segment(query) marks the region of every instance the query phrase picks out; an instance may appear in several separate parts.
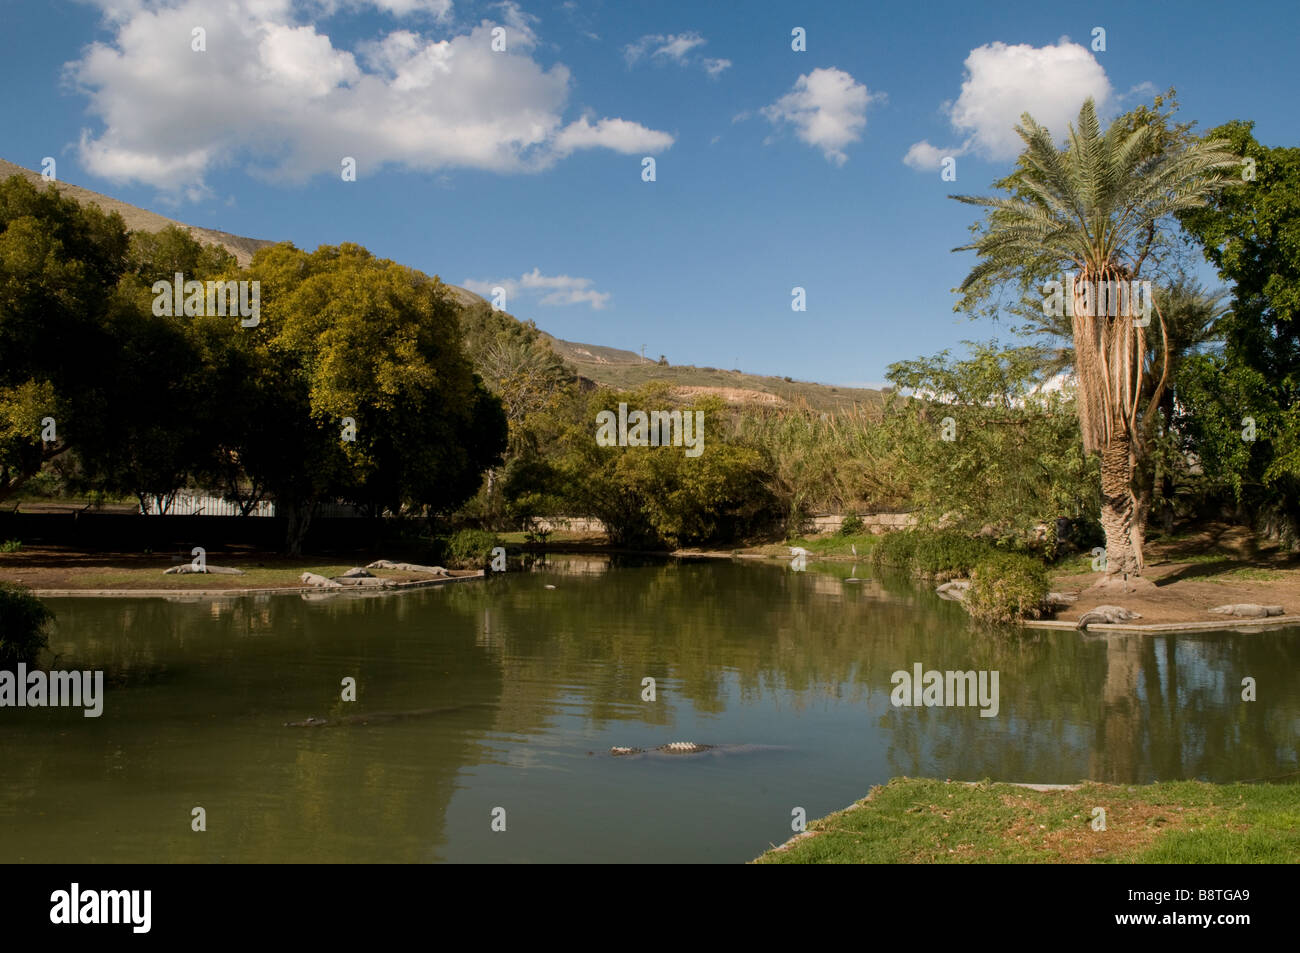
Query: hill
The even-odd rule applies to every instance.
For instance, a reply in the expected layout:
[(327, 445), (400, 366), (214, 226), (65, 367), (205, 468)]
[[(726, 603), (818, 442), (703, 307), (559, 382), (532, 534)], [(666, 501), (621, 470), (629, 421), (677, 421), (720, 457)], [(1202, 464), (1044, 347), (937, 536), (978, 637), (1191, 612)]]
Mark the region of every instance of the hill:
[[(882, 401), (882, 391), (856, 388), (841, 388), (778, 377), (746, 374), (740, 371), (688, 365), (662, 365), (629, 350), (567, 341), (542, 332), (547, 341), (579, 377), (609, 387), (631, 390), (653, 381), (667, 381), (683, 396), (714, 393), (731, 403), (782, 406), (805, 406), (824, 412), (859, 405), (876, 406)], [(83, 204), (94, 204), (108, 212), (119, 212), (130, 231), (155, 231), (171, 225), (187, 230), (198, 242), (222, 246), (233, 255), (241, 266), (247, 266), (256, 250), (276, 243), (271, 240), (249, 238), (210, 228), (193, 226), (69, 183), (58, 181), (54, 183), (61, 193)], [(0, 180), (20, 174), (42, 189), (47, 183), (40, 173), (0, 159)], [(460, 286), (446, 285), (462, 308), (484, 300), (480, 296)]]
[[(259, 248), (275, 244), (273, 241), (247, 238), (216, 230), (192, 226), (128, 204), (96, 192), (57, 180), (55, 185), (62, 194), (84, 204), (95, 204), (106, 212), (116, 212), (121, 215), (128, 229), (134, 231), (156, 231), (171, 225), (184, 229), (201, 243), (220, 245), (234, 255), (241, 267), (246, 266)], [(38, 188), (43, 188), (49, 183), (39, 173), (0, 159), (0, 181), (16, 174), (24, 176)]]

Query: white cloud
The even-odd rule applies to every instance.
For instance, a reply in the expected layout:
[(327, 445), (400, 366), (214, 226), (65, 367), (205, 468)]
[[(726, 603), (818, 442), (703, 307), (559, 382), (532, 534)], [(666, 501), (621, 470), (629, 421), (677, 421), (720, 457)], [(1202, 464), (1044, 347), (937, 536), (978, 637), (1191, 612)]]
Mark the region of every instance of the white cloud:
[(648, 57), (653, 62), (672, 62), (683, 67), (698, 64), (712, 77), (716, 77), (732, 65), (730, 59), (695, 57), (691, 52), (707, 43), (707, 39), (694, 30), (679, 34), (646, 34), (635, 42), (625, 46), (623, 51), (626, 62), (631, 66)]
[(685, 63), (687, 54), (694, 48), (703, 44), (707, 41), (697, 33), (689, 32), (684, 34), (668, 36), (663, 44), (652, 52), (654, 56), (664, 56), (679, 63)]
[(883, 94), (873, 95), (847, 72), (833, 68), (820, 68), (798, 78), (790, 92), (762, 110), (763, 115), (774, 125), (789, 123), (793, 125), (800, 140), (822, 151), (827, 160), (842, 166), (848, 160), (843, 148), (859, 140), (866, 125), (866, 110), (871, 101), (883, 98)]
[(585, 116), (565, 127), (555, 136), (552, 146), (557, 155), (566, 156), (576, 149), (602, 147), (625, 154), (635, 154), (660, 151), (673, 145), (673, 137), (666, 133), (647, 130), (638, 124), (619, 119), (602, 119), (593, 124)]
[[(90, 172), (112, 180), (146, 182), (174, 194), (203, 194), (205, 176), (216, 166), (236, 164), (273, 180), (301, 182), (321, 173), (338, 176), (343, 156), (356, 158), (358, 176), (375, 175), (385, 163), (425, 172), (464, 167), (510, 174), (545, 169), (577, 149), (608, 148), (625, 153), (655, 153), (673, 145), (673, 136), (616, 116), (565, 122), (571, 75), (563, 63), (544, 68), (530, 54), (538, 43), (531, 17), (512, 3), (500, 4), (501, 20), (430, 33), (396, 29), (350, 50), (340, 48), (316, 26), (300, 23), (295, 13), (320, 6), (295, 7), (294, 0), (233, 0), (217, 6), (201, 0), (140, 0), (129, 7), (101, 0), (111, 41), (93, 44), (66, 69), (70, 80), (89, 97), (89, 111), (103, 125), (81, 134), (81, 156)], [(450, 13), (452, 4), (426, 0), (366, 0), (393, 12)], [(507, 26), (507, 53), (491, 51), (491, 29), (498, 24)], [(191, 29), (206, 29), (206, 53), (191, 50)]]
[(381, 11), (389, 13), (397, 17), (403, 17), (418, 13), (430, 14), (441, 21), (450, 18), (453, 8), (453, 0), (360, 0), (360, 5), (371, 4)]
[[(1113, 90), (1103, 68), (1088, 49), (1063, 37), (1053, 46), (1037, 47), (996, 42), (971, 50), (964, 64), (965, 76), (958, 99), (944, 108), (953, 130), (964, 137), (963, 145), (944, 154), (959, 155), (970, 151), (996, 162), (1015, 158), (1023, 150), (1023, 142), (1014, 130), (1025, 111), (1059, 137), (1063, 137), (1069, 123), (1076, 119), (1084, 100), (1092, 96), (1102, 114), (1112, 104)], [(925, 168), (917, 163), (930, 156), (930, 144), (924, 141), (914, 144), (903, 161), (914, 168)]]
[(923, 140), (912, 145), (902, 161), (910, 167), (922, 171), (936, 170), (940, 168), (943, 157), (963, 154), (961, 149), (941, 149), (933, 146), (927, 141)]
[(512, 310), (510, 300), (520, 296), (538, 298), (540, 305), (559, 306), (586, 303), (594, 310), (603, 310), (612, 295), (592, 289), (593, 279), (565, 275), (547, 276), (542, 274), (538, 267), (516, 279), (503, 279), (492, 281), (465, 280), (462, 284), (467, 289), (491, 299), (495, 287), (505, 288), (507, 299), (506, 310)]

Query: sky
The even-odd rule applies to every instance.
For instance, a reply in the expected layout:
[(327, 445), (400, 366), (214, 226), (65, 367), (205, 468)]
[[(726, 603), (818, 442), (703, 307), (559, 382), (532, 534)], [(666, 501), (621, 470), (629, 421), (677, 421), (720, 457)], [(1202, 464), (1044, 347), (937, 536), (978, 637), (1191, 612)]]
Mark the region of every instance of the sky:
[[(995, 337), (1010, 342), (1012, 322), (973, 321), (954, 311), (955, 289), (976, 259), (961, 251), (979, 210), (951, 200), (951, 193), (988, 194), (1019, 153), (1014, 127), (1023, 111), (1061, 135), (1090, 95), (1109, 118), (1176, 87), (1182, 119), (1204, 130), (1232, 119), (1254, 120), (1256, 139), (1269, 146), (1297, 145), (1300, 5), (1291, 0), (1064, 4), (1051, 2), (800, 3), (402, 0), (0, 0), (0, 157), (35, 170), (52, 156), (58, 178), (195, 225), (313, 248), (345, 241), (486, 295), (504, 288), (506, 310), (563, 339), (643, 351), (648, 357), (849, 386), (880, 386), (888, 364)], [(956, 182), (941, 179), (942, 158), (955, 160)], [(806, 311), (792, 311), (794, 288), (803, 288)], [(355, 180), (345, 181), (344, 160), (355, 160)]]

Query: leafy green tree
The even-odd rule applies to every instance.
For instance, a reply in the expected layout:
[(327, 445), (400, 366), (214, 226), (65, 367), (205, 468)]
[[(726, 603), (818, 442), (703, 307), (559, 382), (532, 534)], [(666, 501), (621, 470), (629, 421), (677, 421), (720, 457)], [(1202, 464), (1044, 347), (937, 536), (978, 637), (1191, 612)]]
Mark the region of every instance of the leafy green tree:
[(575, 376), (532, 322), (520, 322), (504, 312), (493, 310), (486, 302), (476, 301), (462, 310), (460, 320), (465, 342), (465, 351), (488, 388), (502, 399), (510, 423), (514, 429), (527, 415), (544, 407), (560, 390), (574, 382)]
[[(108, 328), (114, 289), (124, 267), (128, 241), (122, 218), (60, 196), (53, 184), (41, 192), (17, 174), (0, 184), (0, 500), (12, 495), (47, 463), (63, 454), (79, 440), (94, 431), (112, 384), (118, 377)], [(42, 439), (48, 432), (45, 418), (53, 418), (53, 440)]]
[(1225, 346), (1222, 354), (1202, 356), (1191, 366), (1179, 395), (1185, 409), (1181, 419), (1208, 473), (1230, 486), (1239, 502), (1262, 518), (1263, 528), (1294, 543), (1300, 538), (1300, 147), (1264, 147), (1253, 137), (1253, 122), (1233, 121), (1208, 132), (1206, 138), (1225, 141), (1244, 160), (1239, 177), (1206, 208), (1185, 211), (1180, 219), (1224, 280), (1231, 283), (1230, 313), (1223, 319)]
[(358, 245), (323, 246), (310, 255), (284, 243), (257, 253), (247, 277), (261, 281), (261, 323), (248, 330), (269, 357), (266, 368), (280, 389), (272, 425), (284, 440), (278, 451), (268, 454), (265, 445), (238, 448), (245, 469), (273, 495), (290, 520), (290, 552), (298, 551), (319, 503), (336, 497), (381, 512), (448, 513), (474, 493), (484, 469), (499, 462), (508, 431), (500, 402), (486, 391), (462, 349), (456, 306), (438, 280), (372, 255)]
[(1047, 547), (1054, 546), (1057, 519), (1091, 521), (1097, 512), (1096, 467), (1084, 454), (1071, 393), (1043, 386), (1041, 349), (1030, 346), (1001, 349), (994, 343), (971, 345), (971, 357), (956, 361), (946, 350), (937, 356), (892, 364), (886, 373), (897, 389), (888, 400), (884, 425), (893, 443), (900, 448), (899, 458), (913, 491), (912, 502), (922, 523), (974, 534), (991, 530), (1004, 539), (1033, 540), (1045, 525)]
[[(599, 518), (605, 525), (612, 544), (640, 548), (692, 545), (739, 538), (769, 518), (773, 502), (763, 486), (760, 453), (736, 439), (730, 424), (730, 415), (722, 401), (710, 398), (689, 405), (672, 399), (669, 387), (653, 383), (637, 393), (623, 393), (603, 389), (590, 392), (571, 390), (562, 406), (530, 420), (544, 453), (526, 455), (509, 475), (506, 492), (517, 508), (525, 500), (536, 510), (540, 501), (558, 506), (563, 513)], [(596, 440), (598, 412), (616, 412), (621, 401), (633, 409), (680, 410), (683, 415), (702, 411), (705, 421), (702, 453), (688, 458), (682, 446), (599, 446)]]
[(172, 282), (178, 272), (186, 281), (237, 277), (234, 258), (223, 249), (202, 245), (182, 229), (171, 226), (157, 233), (131, 233), (126, 269), (113, 293), (107, 327), (112, 340), (111, 362), (118, 373), (103, 387), (102, 419), (82, 437), (78, 449), (83, 479), (93, 487), (110, 493), (136, 495), (145, 511), (151, 501), (165, 514), (174, 493), (194, 477), (209, 471), (231, 412), (212, 367), (239, 327), (236, 319), (153, 314), (154, 282)]

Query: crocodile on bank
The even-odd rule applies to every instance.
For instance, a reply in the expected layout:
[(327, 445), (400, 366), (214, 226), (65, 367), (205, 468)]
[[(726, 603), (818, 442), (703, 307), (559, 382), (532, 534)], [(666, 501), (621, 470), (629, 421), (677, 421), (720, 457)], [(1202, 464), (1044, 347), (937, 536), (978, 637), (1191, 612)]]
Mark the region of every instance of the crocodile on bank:
[(634, 747), (613, 746), (608, 752), (609, 756), (618, 757), (709, 755), (717, 756), (730, 754), (751, 752), (789, 750), (786, 746), (746, 744), (729, 744), (713, 745), (688, 742), (675, 742), (646, 749)]
[(400, 720), (457, 712), (485, 706), (479, 704), (462, 705), (391, 712), (385, 711), (354, 714), (331, 718), (309, 717), (303, 721), (285, 722), (284, 727), (337, 727), (342, 726), (384, 724)]
[(1085, 631), (1089, 625), (1098, 623), (1117, 624), (1141, 618), (1140, 614), (1120, 606), (1108, 605), (1101, 605), (1081, 615), (1076, 624), (1076, 628), (1081, 631)]

